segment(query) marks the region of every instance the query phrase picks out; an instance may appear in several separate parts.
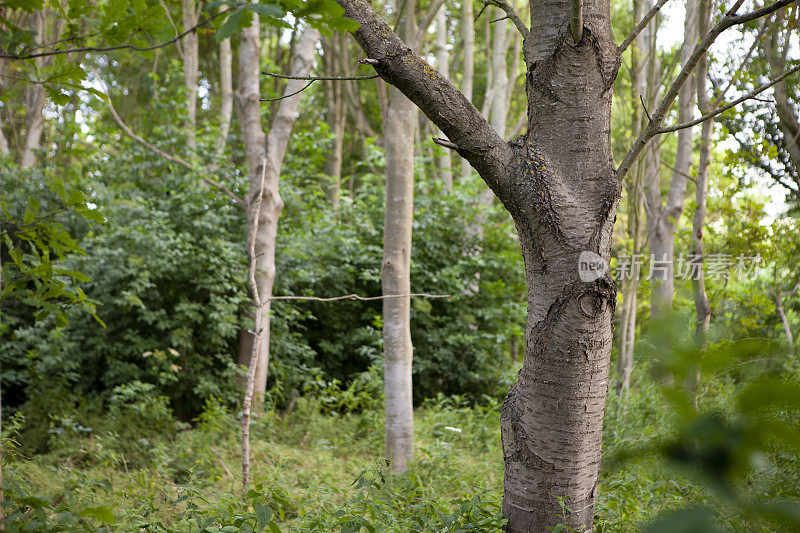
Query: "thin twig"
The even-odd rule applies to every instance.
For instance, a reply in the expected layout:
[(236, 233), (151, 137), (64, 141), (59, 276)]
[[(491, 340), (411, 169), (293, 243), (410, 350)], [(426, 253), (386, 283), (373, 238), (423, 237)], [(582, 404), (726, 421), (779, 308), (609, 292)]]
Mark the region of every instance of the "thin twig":
[[(200, 170), (190, 163), (179, 157), (168, 153), (154, 145), (135, 133), (122, 119), (114, 107), (109, 93), (108, 88), (97, 72), (93, 69), (94, 76), (99, 81), (103, 88), (107, 105), (112, 116), (124, 133), (156, 154), (169, 161), (180, 165), (194, 172), (200, 173)], [(243, 200), (225, 185), (210, 178), (200, 175), (201, 179), (206, 183), (220, 190), (244, 208), (245, 204)]]
[(368, 80), (378, 78), (379, 74), (360, 76), (296, 76), (273, 73), (268, 71), (262, 71), (262, 74), (276, 78), (294, 80), (321, 81), (353, 81)]
[(311, 80), (304, 86), (300, 89), (294, 92), (279, 97), (271, 98), (259, 98), (259, 102), (265, 102), (278, 101), (289, 98), (298, 94), (304, 91), (310, 87), (316, 80)]
[(223, 460), (218, 452), (213, 447), (209, 447), (210, 450), (224, 470), (227, 475), (230, 479), (235, 479), (235, 477), (231, 471)]
[(187, 35), (193, 32), (224, 14), (238, 7), (238, 5), (227, 8), (202, 20), (190, 28), (179, 34), (172, 39), (152, 46), (142, 47), (127, 44), (107, 47), (81, 47), (22, 55), (5, 53), (0, 52), (0, 58), (4, 59), (21, 60), (58, 55), (86, 52), (105, 52), (121, 50), (131, 50), (141, 52), (151, 51), (168, 46), (179, 41)]
[(452, 295), (446, 294), (411, 293), (401, 294), (386, 295), (371, 297), (365, 297), (355, 294), (351, 294), (340, 296), (327, 298), (307, 296), (271, 296), (266, 300), (302, 300), (326, 302), (344, 300), (350, 300), (369, 301), (396, 298), (414, 297), (437, 298), (450, 298)]
[(643, 18), (626, 38), (618, 48), (620, 55), (625, 51), (634, 40), (644, 29), (668, 0), (660, 0)]
[(491, 21), (490, 23), (499, 21), (507, 18), (511, 20), (522, 35), (524, 40), (527, 40), (530, 35), (530, 31), (512, 6), (506, 0), (484, 0), (484, 5), (475, 18), (476, 21), (489, 5), (495, 6), (505, 12), (507, 16)]

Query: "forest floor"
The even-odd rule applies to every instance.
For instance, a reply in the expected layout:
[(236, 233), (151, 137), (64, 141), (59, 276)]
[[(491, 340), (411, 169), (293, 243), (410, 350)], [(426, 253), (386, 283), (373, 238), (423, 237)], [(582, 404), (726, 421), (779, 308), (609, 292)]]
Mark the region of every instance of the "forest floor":
[[(33, 456), (20, 447), (7, 449), (5, 471), (10, 531), (227, 531), (500, 531), (503, 469), (499, 424), (499, 403), (486, 399), (483, 405), (470, 406), (456, 398), (428, 402), (416, 410), (416, 459), (406, 475), (391, 476), (383, 458), (383, 421), (380, 409), (357, 413), (323, 413), (318, 400), (300, 399), (289, 413), (263, 412), (254, 421), (252, 436), (253, 481), (247, 494), (241, 493), (239, 427), (235, 416), (213, 404), (192, 424), (171, 433), (135, 438), (131, 432), (96, 432), (72, 420), (51, 433), (51, 451)], [(605, 455), (596, 510), (596, 531), (637, 531), (662, 511), (712, 499), (701, 483), (688, 480), (645, 452), (635, 463), (617, 461), (621, 456), (667, 435), (674, 418), (655, 383), (642, 378), (625, 398), (609, 392), (604, 437)], [(703, 401), (711, 407), (725, 404), (726, 384), (720, 383), (704, 390)], [(735, 519), (731, 529), (740, 529)]]

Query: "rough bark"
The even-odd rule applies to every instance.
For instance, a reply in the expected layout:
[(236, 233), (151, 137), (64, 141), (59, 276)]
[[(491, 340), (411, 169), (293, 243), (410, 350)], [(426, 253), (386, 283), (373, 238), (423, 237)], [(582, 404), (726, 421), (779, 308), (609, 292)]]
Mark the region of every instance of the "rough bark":
[[(183, 37), (179, 50), (183, 61), (184, 85), (186, 92), (186, 118), (185, 123), (187, 148), (190, 152), (194, 152), (196, 148), (196, 122), (197, 86), (199, 63), (199, 40), (196, 32), (190, 32)], [(182, 17), (184, 31), (197, 25), (200, 7), (194, 0), (182, 0)]]
[(560, 521), (561, 508), (555, 496), (564, 497), (569, 525), (583, 532), (591, 528), (600, 461), (603, 411), (608, 380), (612, 320), (616, 295), (613, 279), (607, 274), (586, 283), (578, 277), (578, 259), (582, 251), (591, 251), (609, 260), (614, 210), (620, 195), (611, 161), (610, 136), (611, 87), (619, 64), (617, 50), (611, 39), (609, 1), (585, 1), (583, 8), (585, 26), (581, 42), (573, 46), (568, 31), (570, 1), (531, 4), (531, 39), (526, 44), (529, 130), (528, 136), (506, 143), (464, 96), (401, 42), (363, 0), (339, 0), (347, 15), (362, 24), (354, 34), (379, 74), (410, 97), (458, 148), (459, 154), (470, 162), (514, 218), (521, 243), (528, 282), (528, 320), (524, 366), (507, 397), (502, 414), (503, 449), (506, 464), (504, 510), (510, 532), (544, 532)]
[[(450, 78), (449, 69), (449, 53), (447, 49), (448, 38), (446, 9), (443, 5), (438, 11), (436, 18), (436, 63), (437, 69), (442, 76), (446, 78)], [(453, 188), (452, 157), (450, 151), (445, 149), (441, 151), (438, 160), (438, 170), (446, 191), (451, 192)]]
[[(252, 25), (242, 30), (239, 55), (239, 87), (235, 97), (244, 139), (244, 145), (249, 171), (250, 189), (246, 199), (248, 218), (248, 240), (255, 239), (256, 268), (255, 277), (261, 299), (265, 302), (257, 313), (256, 322), (262, 324), (263, 338), (258, 344), (254, 387), (256, 399), (262, 401), (266, 391), (270, 335), (269, 329), (270, 299), (275, 278), (275, 253), (278, 219), (284, 205), (278, 190), (280, 170), (297, 112), (302, 93), (281, 100), (267, 136), (262, 128), (260, 110), (260, 63), (259, 20), (255, 15)], [(311, 71), (316, 43), (319, 39), (319, 32), (308, 27), (294, 50), (292, 64), (292, 76), (307, 76)], [(285, 96), (297, 91), (305, 84), (302, 80), (289, 80), (284, 91)], [(261, 204), (256, 225), (255, 211), (252, 207), (260, 197)], [(255, 237), (251, 234), (254, 228), (258, 228)], [(260, 186), (264, 174), (264, 187)]]

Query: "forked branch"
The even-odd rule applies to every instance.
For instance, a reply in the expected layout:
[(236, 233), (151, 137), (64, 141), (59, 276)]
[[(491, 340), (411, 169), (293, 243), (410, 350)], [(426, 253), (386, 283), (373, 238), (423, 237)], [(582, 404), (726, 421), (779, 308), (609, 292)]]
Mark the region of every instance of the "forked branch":
[(681, 88), (712, 44), (722, 32), (733, 26), (742, 24), (768, 15), (795, 2), (797, 0), (779, 0), (760, 9), (741, 15), (735, 14), (745, 0), (737, 0), (733, 6), (716, 25), (715, 24), (694, 50), (684, 66), (675, 79), (654, 111), (650, 120), (626, 155), (617, 170), (617, 178), (620, 184), (630, 168), (649, 140), (660, 133), (662, 123), (669, 109), (679, 93)]
[(692, 121), (675, 125), (657, 130), (655, 134), (669, 133), (695, 126), (724, 112), (747, 100), (753, 99), (759, 94), (774, 86), (793, 74), (800, 71), (800, 64), (779, 76), (749, 92), (743, 96), (704, 115), (699, 118)]
[[(496, 22), (505, 18), (511, 20), (526, 41), (530, 35), (530, 31), (521, 18), (516, 12), (512, 5), (504, 0), (484, 0), (484, 6), (475, 18), (477, 19), (483, 12), (487, 6), (494, 6), (500, 9), (506, 13), (507, 16), (492, 22)], [(575, 1), (582, 1), (580, 0), (572, 0)]]

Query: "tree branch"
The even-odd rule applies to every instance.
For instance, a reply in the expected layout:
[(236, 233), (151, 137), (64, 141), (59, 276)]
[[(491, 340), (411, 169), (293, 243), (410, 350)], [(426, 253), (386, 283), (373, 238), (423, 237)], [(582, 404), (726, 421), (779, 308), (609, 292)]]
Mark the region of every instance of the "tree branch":
[(503, 192), (512, 182), (508, 171), (514, 158), (513, 150), (498, 134), (464, 95), (454, 88), (451, 83), (417, 55), (393, 32), (389, 26), (374, 10), (366, 0), (336, 0), (345, 9), (345, 15), (359, 23), (360, 27), (353, 33), (356, 40), (368, 56), (358, 62), (372, 65), (382, 78), (395, 86), (422, 110), (425, 115), (458, 147), (458, 153), (475, 168), (495, 193), (503, 199)]
[(769, 82), (762, 85), (730, 103), (720, 107), (692, 121), (664, 128), (658, 129), (654, 134), (668, 133), (692, 127), (716, 116), (726, 111), (747, 100), (753, 99), (759, 94), (770, 88), (796, 72), (800, 71), (800, 64)]
[(653, 6), (633, 30), (626, 38), (618, 48), (620, 55), (625, 51), (634, 40), (644, 29), (668, 0), (660, 0), (657, 4)]
[(797, 0), (779, 0), (763, 8), (741, 15), (734, 15), (745, 0), (737, 0), (734, 5), (697, 45), (683, 68), (677, 76), (653, 113), (650, 121), (640, 134), (628, 152), (617, 170), (617, 179), (621, 182), (644, 147), (650, 139), (659, 133), (661, 124), (683, 85), (689, 77), (701, 58), (722, 32), (735, 25), (739, 25), (767, 15), (796, 1)]
[(132, 45), (121, 45), (106, 47), (81, 47), (22, 55), (16, 54), (10, 54), (6, 52), (0, 52), (0, 59), (24, 60), (34, 58), (85, 52), (106, 52), (120, 50), (130, 50), (142, 52), (149, 51), (165, 47), (178, 42), (187, 35), (206, 25), (220, 16), (236, 8), (238, 6), (232, 6), (218, 12), (200, 21), (195, 25), (180, 33), (172, 39), (155, 45), (144, 47), (139, 47)]
[[(522, 35), (524, 39), (528, 39), (530, 32), (528, 28), (512, 6), (506, 0), (484, 0), (484, 9), (481, 10), (476, 17), (476, 20), (484, 10), (486, 6), (491, 5), (500, 9), (506, 13), (506, 17), (512, 21)], [(572, 0), (575, 1), (582, 1), (580, 0)], [(502, 20), (502, 19), (497, 19), (497, 21)]]
[(262, 71), (262, 74), (281, 79), (287, 79), (311, 81), (357, 81), (374, 79), (380, 77), (378, 74), (361, 76), (297, 76), (278, 74), (266, 71)]
[[(201, 173), (195, 166), (181, 158), (168, 153), (154, 145), (135, 133), (131, 129), (121, 118), (114, 107), (107, 87), (96, 71), (92, 72), (103, 87), (106, 103), (112, 116), (124, 133), (156, 154), (169, 161), (180, 165), (191, 171)], [(202, 180), (209, 185), (214, 187), (220, 190), (232, 199), (238, 203), (241, 207), (245, 207), (245, 202), (225, 185), (205, 176), (201, 176)]]
[(450, 298), (452, 295), (446, 294), (411, 293), (405, 294), (395, 294), (370, 297), (365, 297), (355, 294), (351, 294), (327, 298), (307, 296), (270, 296), (267, 300), (300, 300), (326, 302), (344, 300), (352, 300), (367, 301), (380, 300), (394, 298), (416, 297), (435, 298)]
[(570, 21), (570, 31), (574, 45), (580, 43), (583, 33), (583, 0), (571, 0)]

